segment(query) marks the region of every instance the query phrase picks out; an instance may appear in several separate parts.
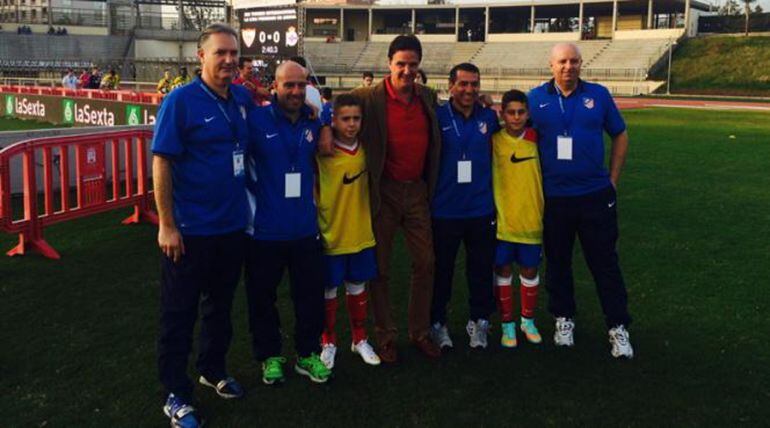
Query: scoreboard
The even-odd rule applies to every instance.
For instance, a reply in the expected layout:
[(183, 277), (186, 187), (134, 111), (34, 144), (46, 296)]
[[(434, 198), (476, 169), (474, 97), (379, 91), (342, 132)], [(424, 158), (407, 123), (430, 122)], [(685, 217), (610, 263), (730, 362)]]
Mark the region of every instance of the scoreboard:
[(299, 40), (297, 13), (296, 7), (290, 6), (288, 7), (256, 8), (244, 9), (238, 11), (241, 28), (241, 53), (245, 56), (253, 56), (286, 57), (297, 56)]

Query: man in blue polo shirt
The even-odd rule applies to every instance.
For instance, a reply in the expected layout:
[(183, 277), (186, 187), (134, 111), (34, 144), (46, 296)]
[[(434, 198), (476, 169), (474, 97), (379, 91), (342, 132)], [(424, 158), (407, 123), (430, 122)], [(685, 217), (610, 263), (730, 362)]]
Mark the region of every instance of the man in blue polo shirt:
[(275, 83), (276, 94), (269, 106), (256, 108), (249, 117), (251, 134), (248, 158), (250, 169), (248, 189), (254, 215), (246, 266), (246, 282), (249, 310), (249, 320), (254, 356), (262, 365), (262, 381), (267, 384), (281, 383), (284, 379), (282, 364), (286, 361), (281, 355), (282, 345), (279, 316), (276, 306), (276, 289), (288, 269), (295, 316), (295, 346), (298, 356), (294, 370), (318, 383), (326, 382), (332, 373), (320, 360), (320, 340), (324, 323), (325, 268), (314, 200), (314, 162), (321, 123), (305, 103), (307, 70), (296, 62), (288, 61), (277, 67)]
[(471, 348), (486, 348), (489, 317), (495, 308), (491, 267), (494, 263), (496, 229), (495, 225), (491, 170), (491, 136), (499, 130), (498, 118), (494, 111), (479, 104), (480, 71), (474, 64), (462, 63), (452, 67), (449, 76), (450, 101), (436, 110), (441, 132), (442, 142), (438, 180), (431, 206), (434, 247), (436, 259), (435, 277), (431, 313), (431, 337), (441, 349), (454, 347), (446, 326), (447, 318), (447, 306), (450, 301), (455, 262), (460, 243), (464, 243), (466, 252), (466, 277), (469, 289), (470, 316), (466, 328)]
[(237, 32), (223, 24), (213, 24), (200, 35), (198, 53), (202, 67), (202, 77), (168, 94), (159, 111), (152, 148), (154, 190), (160, 220), (158, 242), (163, 252), (162, 260), (160, 336), (158, 342), (158, 363), (161, 381), (169, 393), (164, 410), (174, 426), (198, 427), (199, 419), (192, 405), (192, 384), (185, 372), (199, 306), (202, 313), (197, 367), (201, 384), (211, 387), (223, 398), (242, 397), (243, 391), (239, 384), (227, 375), (225, 359), (232, 335), (230, 315), (234, 291), (240, 276), (246, 242), (245, 230), (249, 216), (245, 187), (244, 153), (248, 143), (247, 113), (253, 108), (248, 91), (230, 83), (238, 56)]
[[(632, 322), (627, 307), (627, 294), (619, 264), (616, 246), (618, 235), (616, 189), (626, 156), (628, 141), (625, 123), (607, 89), (600, 85), (583, 81), (579, 78), (582, 58), (575, 44), (563, 43), (554, 46), (549, 60), (554, 79), (530, 91), (529, 102), (532, 121), (537, 130), (545, 200), (544, 225), (544, 247), (547, 260), (547, 289), (549, 293), (549, 310), (556, 318), (555, 345), (560, 346), (573, 346), (574, 317), (576, 312), (572, 271), (572, 258), (575, 235), (579, 238), (587, 264), (594, 278), (608, 329), (612, 357), (633, 358), (633, 351), (626, 328)], [(605, 132), (611, 137), (611, 150), (609, 170), (604, 166), (604, 147), (603, 136)]]

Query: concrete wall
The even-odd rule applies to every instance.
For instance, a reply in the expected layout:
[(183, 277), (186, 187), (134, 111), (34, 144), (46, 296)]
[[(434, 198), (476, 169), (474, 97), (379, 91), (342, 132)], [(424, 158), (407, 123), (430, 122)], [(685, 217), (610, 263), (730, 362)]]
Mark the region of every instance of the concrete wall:
[[(368, 14), (362, 14), (357, 11), (353, 12), (349, 10), (346, 10), (344, 18), (344, 32), (347, 33), (348, 29), (353, 28), (355, 31), (355, 41), (366, 41), (369, 39)], [(346, 33), (341, 36), (346, 38)]]
[(684, 30), (680, 28), (681, 29), (666, 29), (644, 30), (636, 30), (616, 31), (614, 39), (617, 40), (628, 40), (651, 39), (668, 39), (666, 38), (677, 39), (682, 35)]
[(417, 36), (420, 41), (425, 42), (456, 42), (456, 34), (418, 34)]
[(494, 34), (487, 34), (487, 42), (534, 42), (579, 41), (581, 35), (577, 32), (558, 32), (556, 33), (526, 33)]
[[(158, 58), (179, 57), (179, 43), (174, 41), (140, 40), (135, 40), (135, 59), (146, 58)], [(196, 42), (184, 42), (182, 56), (185, 57), (191, 57), (196, 56), (197, 50), (197, 46)]]
[(646, 21), (645, 17), (641, 15), (627, 15), (625, 16), (619, 16), (617, 22), (617, 30), (639, 30), (643, 29)]

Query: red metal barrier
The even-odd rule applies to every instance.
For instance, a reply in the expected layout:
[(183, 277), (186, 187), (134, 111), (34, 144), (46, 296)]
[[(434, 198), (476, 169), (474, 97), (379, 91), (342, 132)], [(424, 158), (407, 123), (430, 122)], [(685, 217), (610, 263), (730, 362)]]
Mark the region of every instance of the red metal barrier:
[[(132, 130), (60, 137), (41, 138), (23, 141), (0, 150), (0, 231), (19, 235), (19, 244), (6, 253), (10, 256), (23, 255), (28, 250), (34, 250), (49, 258), (60, 259), (60, 254), (43, 239), (43, 229), (52, 224), (79, 218), (122, 207), (133, 206), (135, 212), (121, 223), (130, 224), (145, 221), (158, 224), (157, 214), (151, 210), (152, 192), (148, 187), (149, 178), (147, 168), (146, 144), (153, 138), (150, 130)], [(13, 172), (11, 168), (15, 157), (20, 157), (23, 177), (23, 195), (24, 213), (23, 218), (15, 219), (12, 208), (10, 178)], [(75, 152), (76, 205), (70, 206), (70, 148)], [(38, 209), (38, 192), (36, 165), (42, 159), (43, 194), (43, 210)], [(106, 163), (106, 151), (109, 147), (112, 175), (110, 197), (108, 198)], [(55, 208), (54, 167), (58, 167), (59, 202)], [(124, 171), (120, 172), (121, 148), (123, 153)]]
[(162, 94), (146, 92), (137, 92), (129, 90), (123, 90), (107, 91), (96, 89), (82, 89), (72, 90), (61, 88), (42, 87), (36, 86), (0, 85), (0, 92), (39, 95), (48, 95), (112, 100), (153, 104), (159, 104), (163, 96)]

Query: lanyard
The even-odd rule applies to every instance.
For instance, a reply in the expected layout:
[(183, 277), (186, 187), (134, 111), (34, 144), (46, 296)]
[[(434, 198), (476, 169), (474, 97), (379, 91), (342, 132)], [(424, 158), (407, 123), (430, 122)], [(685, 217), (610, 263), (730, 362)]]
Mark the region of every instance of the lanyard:
[[(306, 127), (306, 131), (300, 133), (299, 137), (297, 139), (297, 144), (293, 145), (288, 141), (286, 139), (279, 120), (275, 112), (275, 103), (270, 107), (270, 112), (275, 122), (277, 130), (283, 146), (285, 149), (291, 165), (291, 172), (294, 172), (298, 161), (299, 153), (305, 133), (309, 131)], [(292, 129), (295, 127), (291, 124)]]
[(467, 159), (466, 158), (466, 154), (468, 150), (468, 141), (465, 137), (467, 133), (467, 127), (463, 129), (463, 133), (461, 134), (458, 128), (454, 114), (451, 107), (451, 101), (446, 104), (452, 123), (455, 133), (458, 138), (463, 160)]
[(558, 85), (554, 81), (554, 87), (558, 95), (558, 99), (561, 112), (562, 116), (563, 127), (564, 127), (563, 133), (566, 137), (568, 135), (568, 131), (571, 129), (571, 125), (574, 117), (574, 110), (575, 112), (574, 102), (569, 114), (565, 108), (564, 101), (566, 99)]
[(200, 82), (200, 86), (212, 99), (216, 104), (227, 122), (236, 145), (236, 149), (240, 150), (240, 144), (238, 139), (237, 126), (230, 118), (227, 112), (223, 106), (219, 98), (211, 92), (209, 88), (202, 82)]

